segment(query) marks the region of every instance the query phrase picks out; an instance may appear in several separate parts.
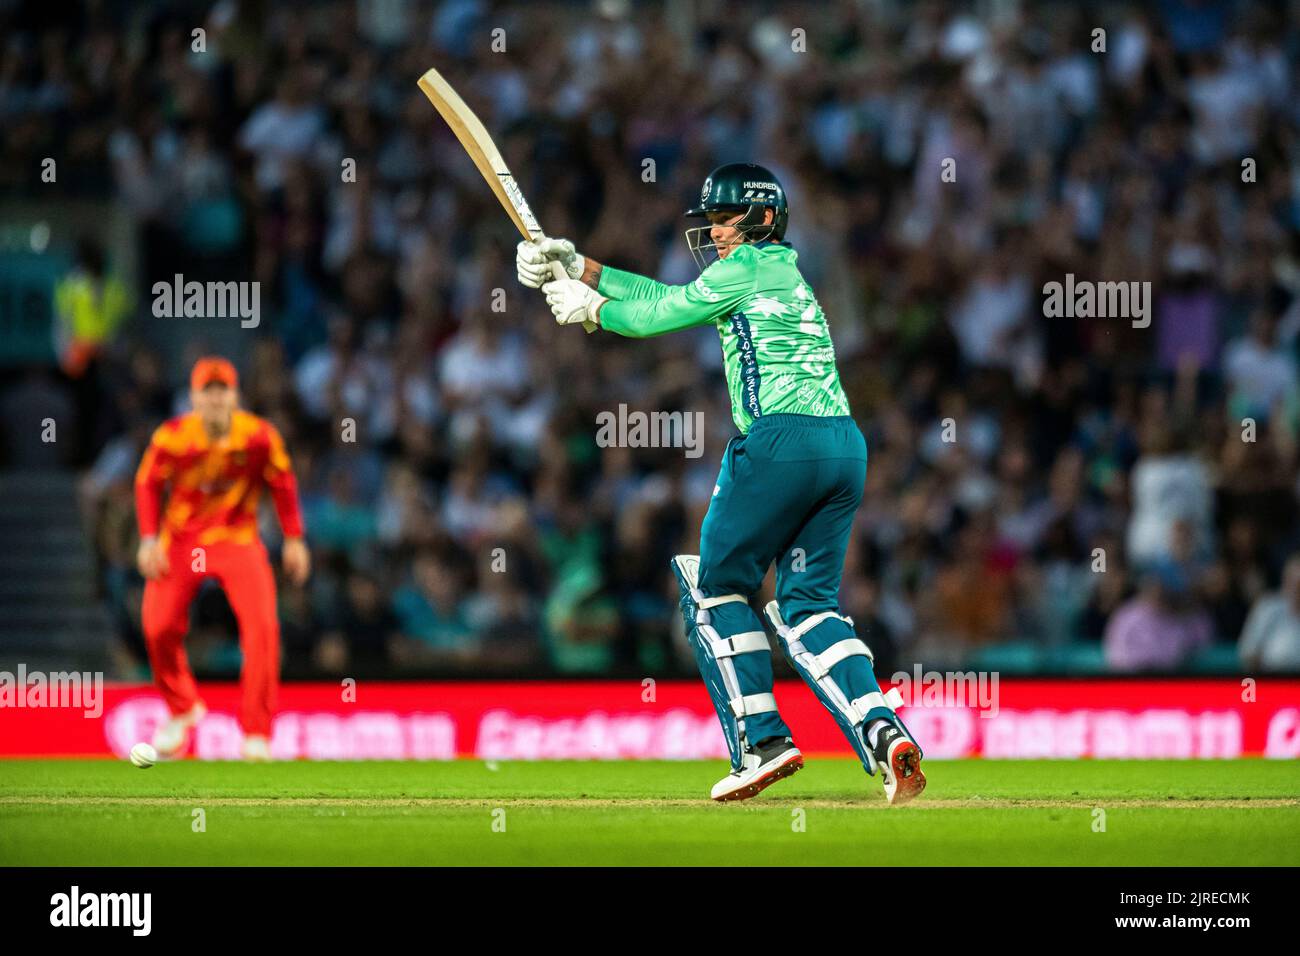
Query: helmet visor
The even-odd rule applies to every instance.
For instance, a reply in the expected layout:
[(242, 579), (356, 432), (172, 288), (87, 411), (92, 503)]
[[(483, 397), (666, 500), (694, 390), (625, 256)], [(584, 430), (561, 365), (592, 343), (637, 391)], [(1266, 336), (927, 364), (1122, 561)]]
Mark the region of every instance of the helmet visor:
[[(685, 236), (688, 247), (695, 262), (702, 271), (721, 257), (718, 244), (712, 239), (713, 222), (705, 225), (686, 229)], [(764, 223), (765, 210), (771, 207), (750, 205), (739, 220), (730, 226), (740, 233), (739, 242), (757, 242), (770, 238), (775, 228), (774, 224)], [(732, 210), (717, 208), (704, 211), (691, 210), (687, 215), (705, 215), (709, 212), (742, 212), (740, 208)]]

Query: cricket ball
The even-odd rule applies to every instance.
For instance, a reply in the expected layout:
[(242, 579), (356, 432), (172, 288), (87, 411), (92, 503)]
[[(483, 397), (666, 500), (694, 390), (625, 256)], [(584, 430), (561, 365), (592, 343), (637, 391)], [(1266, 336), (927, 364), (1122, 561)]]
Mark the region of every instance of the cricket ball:
[(147, 743), (141, 742), (132, 746), (129, 756), (130, 762), (135, 766), (142, 769), (146, 769), (153, 766), (158, 761), (158, 756), (154, 747)]

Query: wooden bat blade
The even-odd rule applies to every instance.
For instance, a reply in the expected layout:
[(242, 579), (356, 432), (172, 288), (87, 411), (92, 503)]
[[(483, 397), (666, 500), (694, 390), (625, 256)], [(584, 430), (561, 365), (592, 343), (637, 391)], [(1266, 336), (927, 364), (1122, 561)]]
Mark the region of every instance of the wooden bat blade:
[[(542, 230), (509, 169), (487, 130), (470, 108), (436, 69), (430, 68), (418, 81), (418, 85), (446, 122), (471, 158), (524, 238), (535, 242), (545, 238)], [(552, 263), (552, 274), (557, 279), (568, 278), (559, 263)], [(584, 329), (590, 334), (597, 327), (591, 322), (584, 322)]]
[(475, 114), (436, 69), (430, 68), (418, 81), (419, 86), (464, 147), (523, 237), (535, 241), (543, 236), (542, 230), (489, 133)]

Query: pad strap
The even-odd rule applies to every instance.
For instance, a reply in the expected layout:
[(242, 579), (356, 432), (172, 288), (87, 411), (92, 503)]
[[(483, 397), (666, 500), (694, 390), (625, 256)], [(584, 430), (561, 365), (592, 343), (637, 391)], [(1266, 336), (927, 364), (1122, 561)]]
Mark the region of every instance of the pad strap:
[(706, 610), (723, 604), (736, 602), (743, 603), (747, 603), (747, 599), (743, 596), (738, 594), (730, 594), (713, 597), (704, 597), (698, 588), (693, 591), (692, 596), (699, 608)]
[(798, 624), (789, 628), (792, 639), (799, 640), (809, 631), (825, 620), (833, 618), (840, 619), (852, 627), (854, 623), (850, 617), (843, 616), (833, 611), (824, 611), (810, 616)]
[(861, 640), (856, 638), (847, 638), (837, 642), (819, 654), (812, 656), (809, 666), (809, 670), (815, 680), (819, 680), (828, 674), (833, 666), (852, 656), (866, 656), (869, 661), (873, 661), (873, 657), (867, 645)]
[(743, 632), (728, 638), (720, 638), (711, 642), (710, 646), (715, 659), (720, 659), (742, 654), (761, 651), (771, 651), (765, 632), (759, 631)]
[(850, 707), (855, 717), (855, 722), (862, 722), (872, 709), (882, 708), (892, 711), (903, 704), (901, 695), (897, 688), (892, 688), (888, 693), (871, 692), (850, 702)]
[(732, 699), (729, 703), (736, 718), (742, 718), (747, 715), (778, 710), (773, 693), (761, 693)]

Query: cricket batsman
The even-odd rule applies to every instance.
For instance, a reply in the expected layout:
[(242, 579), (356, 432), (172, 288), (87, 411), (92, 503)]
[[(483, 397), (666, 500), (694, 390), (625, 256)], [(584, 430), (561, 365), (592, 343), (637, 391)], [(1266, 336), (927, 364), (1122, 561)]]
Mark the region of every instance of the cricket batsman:
[[(744, 800), (804, 766), (774, 697), (771, 651), (761, 622), (748, 603), (776, 561), (776, 598), (765, 610), (791, 663), (836, 721), (871, 776), (880, 768), (888, 803), (903, 804), (923, 791), (922, 752), (894, 711), (901, 697), (882, 694), (873, 672), (871, 652), (839, 609), (840, 580), (854, 515), (862, 497), (867, 459), (865, 439), (853, 420), (836, 368), (834, 348), (822, 309), (796, 266), (797, 254), (783, 239), (788, 220), (785, 192), (771, 171), (755, 164), (728, 164), (715, 169), (703, 184), (699, 203), (685, 214), (708, 222), (686, 230), (687, 243), (703, 274), (689, 285), (673, 286), (597, 263), (564, 238), (519, 243), (517, 274), (523, 285), (542, 289), (559, 324), (590, 322), (622, 336), (643, 338), (708, 324), (719, 332), (737, 437), (729, 441), (702, 529), (699, 555), (680, 555), (672, 559), (688, 636), (729, 745), (731, 772), (711, 789), (713, 800)], [(551, 262), (559, 261), (569, 278), (552, 279)]]
[(273, 572), (257, 530), (257, 510), (264, 487), (269, 490), (285, 537), (281, 558), (289, 580), (300, 586), (310, 574), (310, 554), (305, 544), (295, 476), (281, 436), (268, 421), (238, 408), (238, 381), (235, 367), (223, 357), (203, 357), (193, 366), (190, 382), (193, 411), (165, 422), (154, 433), (136, 474), (135, 493), (140, 542), (136, 563), (146, 580), (142, 607), (143, 628), (154, 677), (172, 715), (157, 731), (152, 744), (162, 757), (175, 756), (184, 749), (189, 731), (206, 713), (182, 645), (189, 628), (189, 608), (202, 581), (218, 580), (236, 617), (243, 656), (240, 722), (244, 735), (242, 753), (246, 760), (270, 760), (269, 738), (279, 679), (279, 628)]

